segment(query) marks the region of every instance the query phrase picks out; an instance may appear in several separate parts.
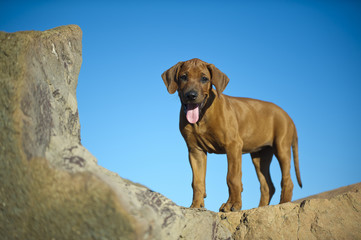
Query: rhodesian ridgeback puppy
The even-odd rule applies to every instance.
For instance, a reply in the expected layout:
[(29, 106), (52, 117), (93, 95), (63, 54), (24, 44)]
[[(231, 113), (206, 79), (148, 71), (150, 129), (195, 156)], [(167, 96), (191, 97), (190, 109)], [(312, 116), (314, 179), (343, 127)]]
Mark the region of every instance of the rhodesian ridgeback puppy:
[(280, 203), (290, 202), (292, 198), (293, 184), (290, 174), (291, 162), (291, 148), (292, 146), (295, 169), (298, 183), (302, 188), (299, 168), (298, 151), (298, 139), (295, 125), (287, 113), (275, 104), (254, 99), (233, 97), (222, 94), (229, 81), (228, 77), (213, 65), (198, 59), (193, 59), (188, 61), (178, 63), (163, 73), (162, 78), (170, 95), (177, 91), (182, 105), (180, 113), (180, 131), (187, 144), (189, 155), (189, 159), (193, 173), (193, 199), (191, 208), (203, 208), (206, 195), (205, 180), (206, 173), (207, 153), (227, 154), (228, 167), (227, 176), (227, 183), (229, 190), (229, 197), (226, 203), (222, 204), (219, 211), (238, 211), (242, 208), (241, 194), (243, 190), (241, 164), (242, 154), (250, 152), (260, 184), (261, 196), (259, 206), (268, 205), (275, 191), (275, 188), (271, 179), (269, 169), (273, 154), (277, 158), (281, 168), (282, 174)]

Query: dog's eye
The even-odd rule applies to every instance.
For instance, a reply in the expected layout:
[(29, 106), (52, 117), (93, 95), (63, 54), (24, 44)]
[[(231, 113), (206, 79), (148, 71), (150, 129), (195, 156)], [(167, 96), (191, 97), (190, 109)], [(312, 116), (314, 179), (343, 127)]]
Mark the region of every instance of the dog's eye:
[(187, 75), (181, 75), (180, 78), (180, 80), (185, 81), (187, 81)]
[(209, 80), (207, 77), (203, 76), (201, 80), (202, 83), (207, 83)]

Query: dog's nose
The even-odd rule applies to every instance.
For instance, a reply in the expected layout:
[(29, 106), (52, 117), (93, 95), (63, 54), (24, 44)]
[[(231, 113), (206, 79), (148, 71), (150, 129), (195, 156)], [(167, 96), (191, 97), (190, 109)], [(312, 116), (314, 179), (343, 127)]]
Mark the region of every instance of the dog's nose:
[(185, 94), (186, 99), (189, 100), (194, 100), (198, 97), (198, 93), (196, 91), (192, 90), (188, 92)]

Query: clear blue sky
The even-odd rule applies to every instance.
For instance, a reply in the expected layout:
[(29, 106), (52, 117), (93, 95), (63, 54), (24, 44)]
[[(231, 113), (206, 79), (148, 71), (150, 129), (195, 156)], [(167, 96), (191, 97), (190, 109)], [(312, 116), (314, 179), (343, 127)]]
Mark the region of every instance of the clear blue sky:
[[(168, 197), (180, 206), (189, 206), (192, 200), (191, 169), (188, 162), (186, 145), (178, 129), (180, 103), (176, 94), (169, 95), (160, 76), (164, 71), (180, 61), (196, 57), (214, 64), (231, 78), (224, 94), (255, 98), (274, 102), (286, 110), (293, 119), (298, 130), (301, 175), (304, 187), (300, 189), (297, 184), (292, 164), (292, 176), (295, 184), (294, 199), (303, 197), (361, 181), (361, 93), (361, 2), (345, 0), (335, 1), (170, 1), (78, 1), (32, 1), (2, 0), (0, 4), (0, 30), (10, 32), (25, 30), (45, 30), (62, 25), (78, 24), (83, 30), (83, 62), (78, 83), (77, 96), (80, 115), (82, 142), (98, 160), (99, 164), (134, 182), (138, 182)], [(228, 197), (226, 181), (226, 155), (209, 155), (207, 174), (207, 198), (205, 202), (207, 208), (216, 211)], [(249, 155), (243, 155), (243, 209), (255, 208), (260, 200), (259, 184)], [(274, 157), (271, 167), (271, 174), (277, 190), (271, 204), (278, 204), (280, 192), (280, 169), (277, 161)]]

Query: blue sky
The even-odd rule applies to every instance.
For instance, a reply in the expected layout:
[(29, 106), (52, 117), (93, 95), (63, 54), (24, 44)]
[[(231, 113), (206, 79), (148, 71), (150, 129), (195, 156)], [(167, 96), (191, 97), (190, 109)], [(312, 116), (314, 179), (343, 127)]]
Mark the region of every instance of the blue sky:
[[(297, 184), (292, 164), (292, 177), (295, 185), (294, 199), (304, 197), (361, 181), (360, 137), (361, 133), (361, 1), (211, 1), (100, 1), (26, 1), (2, 0), (0, 4), (0, 30), (10, 32), (26, 30), (45, 30), (62, 25), (78, 24), (83, 32), (83, 62), (78, 81), (77, 96), (80, 115), (82, 144), (98, 159), (98, 163), (123, 177), (145, 185), (154, 190), (163, 194), (181, 206), (190, 206), (192, 198), (191, 182), (192, 178), (185, 143), (178, 129), (180, 103), (176, 94), (169, 95), (160, 76), (166, 70), (178, 62), (196, 57), (213, 64), (229, 76), (230, 81), (224, 93), (229, 95), (249, 97), (274, 102), (288, 112), (295, 122), (299, 137), (300, 170), (304, 188), (300, 189)], [(215, 211), (228, 199), (228, 189), (226, 183), (226, 156), (210, 154), (208, 158), (206, 208)], [(258, 181), (249, 155), (243, 155), (243, 209), (257, 207), (260, 195)], [(274, 157), (271, 167), (271, 175), (277, 190), (271, 204), (277, 204), (280, 196), (280, 169), (277, 161)]]

